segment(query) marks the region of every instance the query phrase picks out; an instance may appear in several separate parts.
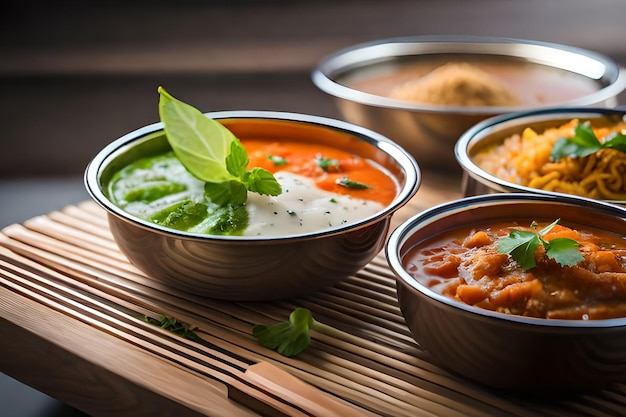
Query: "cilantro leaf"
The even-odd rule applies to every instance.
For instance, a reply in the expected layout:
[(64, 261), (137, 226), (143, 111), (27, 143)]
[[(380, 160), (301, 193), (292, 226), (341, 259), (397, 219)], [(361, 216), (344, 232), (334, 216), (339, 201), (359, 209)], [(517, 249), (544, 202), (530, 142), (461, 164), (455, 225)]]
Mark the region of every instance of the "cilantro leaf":
[(276, 350), (281, 354), (285, 356), (295, 356), (304, 350), (310, 344), (310, 335), (309, 330), (314, 327), (316, 322), (313, 318), (311, 313), (308, 309), (302, 308), (297, 308), (289, 315), (289, 321), (282, 322), (269, 326), (257, 324), (253, 328), (253, 334), (257, 339), (259, 344), (270, 349)]
[(162, 328), (178, 335), (187, 339), (197, 341), (202, 339), (193, 331), (198, 328), (190, 329), (188, 325), (179, 321), (175, 318), (169, 317), (162, 315), (159, 319), (155, 319), (151, 317), (144, 315), (142, 321)]
[(584, 260), (584, 259), (578, 248), (580, 244), (574, 240), (567, 238), (556, 238), (548, 242), (548, 246), (546, 252), (547, 256), (553, 259), (563, 266), (572, 266)]
[[(582, 255), (578, 249), (579, 243), (572, 239), (566, 238), (555, 238), (548, 242), (543, 239), (543, 236), (549, 232), (561, 219), (557, 219), (537, 233), (536, 232), (515, 230), (511, 231), (508, 236), (504, 236), (498, 240), (498, 253), (505, 253), (510, 255), (525, 270), (535, 268), (536, 264), (534, 254), (541, 244), (544, 248), (547, 256), (563, 266), (573, 266), (584, 259)], [(538, 225), (534, 221), (530, 224), (532, 229), (536, 229)]]
[(320, 167), (323, 171), (327, 172), (334, 171), (338, 171), (339, 169), (339, 160), (322, 157), (321, 156), (316, 158), (316, 165)]
[(287, 165), (288, 163), (288, 161), (284, 158), (280, 156), (268, 154), (268, 159), (272, 161), (275, 166), (280, 166)]
[(579, 158), (588, 156), (602, 149), (613, 148), (626, 154), (626, 135), (615, 132), (607, 136), (602, 143), (597, 137), (595, 133), (589, 124), (585, 124), (579, 123), (575, 128), (574, 136), (570, 138), (559, 138), (553, 146), (550, 157), (551, 161), (557, 161), (565, 157)]
[(530, 269), (536, 266), (534, 254), (540, 244), (539, 236), (536, 233), (524, 231), (511, 231), (508, 237), (502, 238), (498, 241), (498, 253), (508, 253), (521, 265), (524, 270)]
[(336, 182), (337, 184), (350, 189), (370, 189), (371, 187), (365, 183), (349, 180), (347, 176), (346, 176), (341, 179), (338, 179)]

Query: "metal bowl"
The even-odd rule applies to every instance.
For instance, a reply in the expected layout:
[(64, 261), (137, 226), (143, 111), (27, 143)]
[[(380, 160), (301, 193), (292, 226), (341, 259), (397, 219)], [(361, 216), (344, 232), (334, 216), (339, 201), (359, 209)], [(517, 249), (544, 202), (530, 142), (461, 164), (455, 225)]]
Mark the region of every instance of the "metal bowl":
[[(458, 163), (463, 169), (462, 180), (462, 191), (464, 196), (470, 196), (491, 193), (512, 192), (535, 193), (553, 196), (561, 193), (528, 187), (502, 179), (484, 170), (475, 163), (475, 155), (489, 147), (500, 145), (508, 137), (515, 134), (521, 134), (525, 128), (529, 127), (538, 132), (542, 132), (546, 129), (560, 126), (569, 121), (577, 118), (584, 122), (589, 120), (594, 126), (611, 125), (626, 118), (626, 109), (592, 108), (555, 108), (516, 112), (498, 116), (482, 121), (466, 131), (459, 139), (455, 146), (454, 152)], [(626, 201), (605, 200), (612, 203), (626, 204)]]
[[(460, 171), (454, 157), (453, 147), (460, 135), (473, 125), (486, 118), (523, 109), (553, 106), (616, 106), (616, 97), (626, 88), (626, 72), (608, 57), (588, 50), (544, 42), (501, 38), (454, 36), (422, 36), (386, 39), (361, 44), (341, 50), (322, 59), (312, 71), (312, 81), (321, 90), (333, 97), (344, 119), (378, 132), (397, 142), (416, 158), (421, 167)], [(582, 83), (592, 86), (591, 91), (581, 92), (564, 99), (550, 99), (545, 102), (509, 107), (428, 105), (398, 100), (386, 97), (382, 88), (376, 91), (362, 88), (363, 81), (388, 78), (411, 65), (426, 65), (431, 68), (446, 62), (461, 62), (509, 64), (542, 74), (556, 75), (563, 85), (561, 89), (574, 91), (574, 85)], [(540, 88), (538, 77), (516, 88), (518, 92), (531, 89), (535, 83), (543, 92), (556, 90), (554, 83)]]
[(340, 121), (312, 116), (287, 113), (255, 111), (226, 111), (205, 114), (224, 124), (240, 139), (250, 138), (314, 142), (333, 146), (375, 161), (395, 176), (400, 188), (394, 200), (381, 211), (358, 222), (314, 233), (274, 237), (244, 236), (214, 236), (188, 233), (166, 228), (130, 215), (111, 202), (104, 191), (115, 172), (138, 158), (157, 154), (170, 149), (161, 123), (157, 123), (132, 132), (114, 141), (99, 152), (87, 167), (85, 174), (85, 185), (90, 196), (107, 211), (111, 231), (120, 249), (134, 265), (155, 281), (199, 295), (226, 300), (273, 300), (307, 295), (323, 287), (329, 286), (361, 269), (383, 248), (392, 215), (414, 195), (420, 184), (420, 171), (414, 159), (390, 140), (372, 131)]
[(616, 382), (626, 382), (626, 318), (599, 320), (551, 320), (518, 316), (474, 307), (440, 294), (421, 284), (404, 269), (403, 259), (411, 248), (444, 232), (469, 225), (500, 221), (523, 220), (552, 221), (556, 218), (609, 231), (626, 236), (626, 211), (617, 206), (565, 196), (559, 198), (533, 194), (491, 194), (452, 201), (420, 213), (400, 225), (391, 235), (386, 248), (386, 255), (397, 280), (397, 294), (400, 307), (414, 338), (443, 369), (490, 387), (518, 393), (551, 395), (557, 391), (588, 390), (603, 387)]

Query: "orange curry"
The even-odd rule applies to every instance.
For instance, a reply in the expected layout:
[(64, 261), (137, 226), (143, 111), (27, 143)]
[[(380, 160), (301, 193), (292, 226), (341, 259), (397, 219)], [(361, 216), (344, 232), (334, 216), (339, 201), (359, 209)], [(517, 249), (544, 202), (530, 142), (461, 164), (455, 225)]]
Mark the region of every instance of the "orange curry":
[[(530, 230), (530, 228), (508, 223), (496, 223), (488, 226), (460, 229), (446, 233), (411, 249), (403, 261), (406, 270), (420, 282), (435, 291), (473, 306), (500, 312), (525, 316), (553, 319), (576, 319), (585, 320), (626, 317), (626, 242), (623, 237), (605, 231), (567, 227), (559, 224), (543, 236), (546, 241), (559, 237), (564, 237), (576, 240), (584, 260), (573, 266), (562, 266), (546, 255), (542, 245), (534, 253), (536, 267), (525, 270), (508, 254), (498, 252), (497, 242), (500, 237), (508, 236), (511, 230)], [(540, 229), (548, 223), (539, 224)]]
[[(348, 194), (356, 198), (376, 201), (386, 206), (394, 199), (397, 193), (397, 185), (392, 176), (381, 167), (376, 165), (372, 162), (345, 151), (328, 146), (318, 144), (291, 142), (270, 142), (262, 140), (244, 139), (242, 143), (248, 152), (250, 167), (260, 167), (274, 173), (280, 170), (287, 171), (313, 179), (318, 188), (339, 194)], [(367, 185), (367, 188), (349, 187), (340, 184), (341, 180), (347, 180)]]

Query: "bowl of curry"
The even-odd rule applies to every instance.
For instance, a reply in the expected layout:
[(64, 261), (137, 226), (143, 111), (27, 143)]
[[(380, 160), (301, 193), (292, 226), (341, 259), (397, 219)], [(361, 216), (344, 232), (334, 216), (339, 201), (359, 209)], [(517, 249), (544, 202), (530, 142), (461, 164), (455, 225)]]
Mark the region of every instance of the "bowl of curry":
[(626, 110), (618, 108), (592, 108), (555, 108), (516, 112), (491, 118), (477, 124), (469, 129), (460, 137), (455, 146), (456, 159), (463, 170), (462, 188), (465, 196), (502, 192), (528, 192), (550, 195), (570, 195), (626, 205)]
[(492, 388), (526, 394), (564, 393), (594, 389), (626, 381), (626, 213), (620, 206), (568, 196), (552, 197), (538, 194), (502, 193), (468, 197), (437, 206), (416, 215), (394, 230), (386, 246), (386, 255), (396, 279), (399, 305), (414, 338), (444, 369)]
[[(414, 159), (392, 141), (372, 131), (337, 120), (295, 113), (260, 111), (229, 111), (205, 113), (162, 93), (161, 122), (141, 128), (111, 142), (94, 157), (85, 171), (85, 185), (92, 198), (106, 210), (111, 231), (119, 248), (136, 267), (160, 285), (212, 298), (241, 301), (264, 301), (303, 296), (333, 284), (361, 269), (383, 248), (392, 215), (414, 195), (420, 184), (420, 171)], [(208, 140), (193, 141), (197, 132), (208, 130)]]

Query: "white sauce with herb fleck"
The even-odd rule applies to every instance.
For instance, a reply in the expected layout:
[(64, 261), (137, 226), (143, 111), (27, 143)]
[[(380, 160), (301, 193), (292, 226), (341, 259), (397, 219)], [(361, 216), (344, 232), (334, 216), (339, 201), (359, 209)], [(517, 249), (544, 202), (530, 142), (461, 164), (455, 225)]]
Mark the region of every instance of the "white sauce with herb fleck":
[[(169, 227), (194, 233), (208, 233), (207, 229), (216, 219), (210, 215), (219, 208), (204, 196), (204, 183), (193, 176), (184, 168), (172, 153), (141, 160), (120, 171), (110, 183), (107, 193), (114, 203), (132, 215)], [(276, 172), (275, 177), (282, 187), (284, 192), (275, 197), (248, 192), (246, 206), (247, 220), (237, 232), (246, 236), (274, 236), (300, 234), (320, 231), (358, 221), (375, 214), (385, 208), (382, 204), (375, 201), (359, 199), (326, 191), (318, 188), (310, 178), (285, 171)], [(167, 224), (167, 220), (171, 220), (183, 222), (177, 226)], [(236, 229), (238, 217), (225, 220), (228, 225), (232, 220)], [(180, 212), (172, 209), (188, 201)], [(191, 218), (190, 224), (184, 223)], [(159, 216), (162, 211), (165, 215)]]
[(375, 214), (384, 208), (382, 204), (373, 201), (354, 198), (346, 195), (341, 195), (319, 189), (310, 178), (287, 172), (277, 172), (275, 177), (283, 188), (283, 192), (278, 196), (274, 197), (252, 193), (248, 194), (247, 208), (249, 215), (249, 224), (243, 235), (252, 236), (256, 235), (273, 236), (308, 233), (355, 222)]

